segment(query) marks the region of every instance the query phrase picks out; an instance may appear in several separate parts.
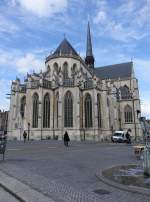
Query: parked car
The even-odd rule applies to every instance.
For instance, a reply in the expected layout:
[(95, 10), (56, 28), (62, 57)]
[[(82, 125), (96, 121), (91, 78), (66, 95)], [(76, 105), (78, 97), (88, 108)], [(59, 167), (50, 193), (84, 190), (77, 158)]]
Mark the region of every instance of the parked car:
[(122, 143), (126, 142), (126, 136), (124, 131), (115, 131), (111, 138), (112, 142), (117, 142)]

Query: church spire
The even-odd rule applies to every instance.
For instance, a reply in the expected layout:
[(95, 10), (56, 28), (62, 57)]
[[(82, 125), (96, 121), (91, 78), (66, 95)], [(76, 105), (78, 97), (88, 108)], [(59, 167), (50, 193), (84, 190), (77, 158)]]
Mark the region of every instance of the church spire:
[(88, 21), (87, 34), (87, 41), (86, 54), (85, 63), (89, 66), (87, 67), (94, 68), (94, 59), (92, 49), (92, 43), (91, 39), (90, 26), (89, 22)]

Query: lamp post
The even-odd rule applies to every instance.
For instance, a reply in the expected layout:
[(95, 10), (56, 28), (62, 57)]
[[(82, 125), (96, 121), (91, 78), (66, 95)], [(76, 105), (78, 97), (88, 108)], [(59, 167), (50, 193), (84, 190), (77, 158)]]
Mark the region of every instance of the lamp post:
[(30, 123), (28, 123), (28, 142), (30, 139)]

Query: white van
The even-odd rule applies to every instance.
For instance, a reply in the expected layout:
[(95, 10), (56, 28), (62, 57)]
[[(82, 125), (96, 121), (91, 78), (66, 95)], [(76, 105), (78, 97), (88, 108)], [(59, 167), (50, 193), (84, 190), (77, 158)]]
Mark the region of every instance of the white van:
[(111, 138), (112, 142), (117, 142), (121, 143), (126, 142), (126, 136), (124, 131), (115, 131)]

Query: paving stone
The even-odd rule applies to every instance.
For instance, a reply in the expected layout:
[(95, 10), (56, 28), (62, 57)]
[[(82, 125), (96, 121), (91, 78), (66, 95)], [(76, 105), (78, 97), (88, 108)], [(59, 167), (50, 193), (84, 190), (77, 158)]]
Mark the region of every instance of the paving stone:
[[(48, 142), (37, 142), (21, 146), (18, 142), (16, 146), (15, 144), (9, 144), (9, 148), (20, 148), (24, 147), (25, 151), (15, 151), (11, 153), (8, 150), (6, 162), (1, 164), (0, 169), (34, 188), (36, 190), (47, 195), (57, 202), (79, 202), (77, 201), (84, 202), (133, 202), (149, 202), (149, 197), (121, 190), (107, 185), (96, 179), (95, 174), (99, 169), (103, 169), (111, 166), (121, 164), (140, 163), (142, 162), (137, 161), (133, 154), (133, 151), (131, 146), (120, 144), (96, 144), (86, 143), (88, 144), (72, 142), (70, 147), (66, 149), (61, 142), (55, 142), (52, 141)], [(106, 194), (100, 195), (93, 192), (97, 189), (102, 189), (106, 190), (110, 192), (110, 194)], [(52, 149), (48, 149), (48, 147), (53, 147), (57, 147)]]

